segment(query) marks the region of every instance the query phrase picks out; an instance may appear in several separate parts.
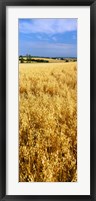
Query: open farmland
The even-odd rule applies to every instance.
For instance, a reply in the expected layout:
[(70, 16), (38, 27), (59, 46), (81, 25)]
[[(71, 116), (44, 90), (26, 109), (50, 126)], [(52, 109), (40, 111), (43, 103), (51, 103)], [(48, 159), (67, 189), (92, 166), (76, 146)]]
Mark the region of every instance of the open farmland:
[[(29, 63), (42, 62), (55, 63), (59, 63), (70, 62), (74, 62), (75, 61), (76, 63), (77, 59), (75, 58), (51, 58), (37, 57), (31, 57), (29, 54)], [(28, 58), (25, 56), (23, 56), (23, 58), (22, 55), (19, 59), (19, 60), (20, 63), (28, 63)], [(21, 62), (21, 59), (20, 59), (22, 57), (23, 59), (23, 62)]]
[(77, 62), (69, 62), (67, 63), (59, 63), (19, 64), (19, 181), (22, 182), (77, 182), (77, 177), (76, 173), (77, 169)]

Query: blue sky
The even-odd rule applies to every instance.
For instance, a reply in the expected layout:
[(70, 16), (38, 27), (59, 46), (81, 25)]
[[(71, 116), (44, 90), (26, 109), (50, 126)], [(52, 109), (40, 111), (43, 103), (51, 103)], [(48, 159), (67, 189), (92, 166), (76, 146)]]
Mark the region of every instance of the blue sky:
[(77, 57), (77, 19), (66, 19), (68, 18), (62, 19), (57, 19), (53, 18), (55, 19), (19, 19), (19, 55), (23, 55), (30, 54), (33, 56), (56, 57)]

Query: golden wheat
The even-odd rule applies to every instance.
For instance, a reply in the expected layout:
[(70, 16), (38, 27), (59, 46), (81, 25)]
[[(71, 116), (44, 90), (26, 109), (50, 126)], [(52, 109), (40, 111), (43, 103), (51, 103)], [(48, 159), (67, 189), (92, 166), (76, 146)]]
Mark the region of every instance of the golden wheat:
[(76, 173), (77, 169), (77, 73), (76, 62), (71, 62), (67, 63), (29, 64), (20, 64), (19, 67), (19, 181), (22, 182), (77, 182), (77, 177)]

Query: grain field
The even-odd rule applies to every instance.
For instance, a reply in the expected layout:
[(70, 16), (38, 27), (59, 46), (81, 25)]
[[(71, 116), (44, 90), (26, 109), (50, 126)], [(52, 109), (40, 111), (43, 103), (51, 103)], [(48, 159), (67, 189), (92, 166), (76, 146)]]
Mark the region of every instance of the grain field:
[(77, 182), (77, 176), (76, 174), (77, 170), (77, 62), (69, 62), (67, 63), (57, 63), (23, 64), (19, 64), (19, 181), (22, 182)]

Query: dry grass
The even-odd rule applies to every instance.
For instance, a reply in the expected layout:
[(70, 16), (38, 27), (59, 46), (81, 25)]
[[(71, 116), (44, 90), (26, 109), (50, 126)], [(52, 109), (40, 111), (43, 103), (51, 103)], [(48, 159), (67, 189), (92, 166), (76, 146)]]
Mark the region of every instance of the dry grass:
[(68, 63), (58, 63), (54, 64), (50, 63), (46, 64), (20, 64), (19, 67), (19, 181), (22, 182), (68, 182), (77, 181), (77, 177), (76, 173), (77, 169), (77, 71), (76, 62)]

